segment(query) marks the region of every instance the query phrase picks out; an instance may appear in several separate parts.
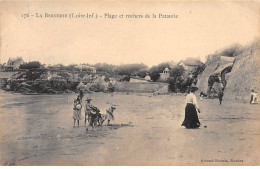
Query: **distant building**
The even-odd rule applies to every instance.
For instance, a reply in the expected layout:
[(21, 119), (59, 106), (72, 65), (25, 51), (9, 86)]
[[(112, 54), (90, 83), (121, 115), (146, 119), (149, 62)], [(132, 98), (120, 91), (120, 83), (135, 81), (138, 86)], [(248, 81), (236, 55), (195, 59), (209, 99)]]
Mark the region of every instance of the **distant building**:
[(146, 81), (151, 81), (151, 77), (148, 75), (146, 75), (145, 78)]
[(169, 78), (170, 74), (169, 69), (166, 67), (164, 71), (161, 73), (160, 72), (160, 76), (159, 80), (161, 81), (165, 81)]
[(14, 70), (19, 69), (20, 65), (21, 65), (25, 63), (22, 58), (23, 57), (18, 57), (14, 58), (9, 58), (9, 59), (5, 67), (5, 70)]
[(116, 83), (117, 82), (115, 78), (109, 78), (111, 84), (115, 85)]
[(96, 68), (88, 65), (86, 64), (81, 64), (75, 67), (79, 68), (82, 72), (82, 70), (86, 70), (91, 72), (92, 73), (96, 73)]
[(183, 66), (185, 70), (189, 70), (190, 71), (197, 67), (198, 66), (200, 66), (204, 64), (198, 60), (192, 59), (188, 59), (186, 60), (182, 60), (176, 65), (180, 65)]

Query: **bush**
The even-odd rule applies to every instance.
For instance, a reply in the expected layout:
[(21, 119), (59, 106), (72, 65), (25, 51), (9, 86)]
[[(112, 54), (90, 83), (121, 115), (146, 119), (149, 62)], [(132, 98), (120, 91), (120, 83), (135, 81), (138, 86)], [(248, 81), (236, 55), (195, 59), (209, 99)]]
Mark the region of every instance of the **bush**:
[(29, 80), (35, 80), (39, 78), (40, 78), (40, 76), (46, 71), (42, 70), (33, 70), (31, 69), (27, 71), (26, 74), (26, 79)]
[(199, 77), (197, 76), (203, 73), (202, 72), (205, 70), (206, 66), (205, 64), (201, 65), (198, 65), (192, 72), (193, 77), (195, 78)]
[(189, 87), (195, 85), (196, 85), (198, 76), (200, 74), (204, 71), (205, 67), (205, 65), (200, 65), (198, 66), (190, 72), (186, 72), (186, 74), (183, 66), (176, 66), (170, 70), (170, 76), (167, 82), (169, 83), (169, 90), (172, 92), (186, 92)]
[(147, 70), (146, 69), (142, 69), (137, 72), (137, 76), (142, 77), (140, 78), (145, 78), (147, 74)]
[(36, 61), (32, 61), (34, 62), (30, 62), (20, 65), (19, 68), (22, 69), (31, 69), (40, 68), (41, 66), (40, 62)]
[(65, 72), (58, 72), (57, 75), (63, 77), (64, 79), (69, 78), (70, 78), (69, 74)]
[(69, 65), (67, 66), (61, 65), (60, 69), (63, 70), (72, 71), (74, 69), (75, 65)]
[(129, 75), (134, 74), (140, 70), (143, 69), (147, 68), (147, 66), (143, 64), (128, 64), (124, 65), (116, 66), (114, 70), (115, 74), (122, 75), (127, 75), (131, 76)]
[(114, 70), (116, 66), (111, 64), (103, 63), (98, 63), (93, 66), (96, 67), (97, 71), (104, 72), (111, 74), (115, 73), (114, 72), (113, 70)]
[(151, 80), (155, 82), (156, 81), (159, 79), (160, 75), (160, 73), (162, 73), (165, 69), (167, 67), (169, 68), (170, 67), (169, 63), (162, 63), (156, 66), (151, 67), (149, 70), (150, 73), (149, 74), (151, 78)]
[(169, 90), (172, 92), (184, 92), (186, 91), (186, 87), (184, 86), (183, 85), (183, 77), (181, 76), (177, 76), (179, 77), (169, 77), (167, 81), (169, 84)]
[(121, 78), (123, 79), (120, 79), (120, 82), (124, 82), (125, 81), (129, 82), (130, 80), (130, 76), (129, 75), (125, 75)]
[(184, 67), (182, 65), (178, 65), (174, 67), (170, 70), (170, 77), (172, 77), (176, 78), (180, 76), (182, 76), (185, 71)]
[(107, 82), (109, 82), (110, 81), (109, 76), (105, 75), (104, 81)]
[(160, 74), (158, 73), (161, 73), (157, 70), (153, 71), (152, 72), (151, 70), (150, 75), (152, 81), (155, 82), (160, 78)]
[(182, 66), (176, 65), (178, 66), (173, 67), (170, 71), (170, 76), (167, 81), (169, 84), (169, 90), (172, 92), (185, 92), (186, 88), (187, 87), (183, 85), (183, 81), (184, 81), (183, 75), (185, 71), (184, 67)]

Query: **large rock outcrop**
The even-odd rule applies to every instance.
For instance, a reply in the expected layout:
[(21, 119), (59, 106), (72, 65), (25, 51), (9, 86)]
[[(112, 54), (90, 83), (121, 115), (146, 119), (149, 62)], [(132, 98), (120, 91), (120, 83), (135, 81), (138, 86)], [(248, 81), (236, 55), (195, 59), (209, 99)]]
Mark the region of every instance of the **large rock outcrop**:
[(224, 97), (225, 99), (234, 100), (239, 100), (249, 102), (251, 89), (254, 89), (258, 93), (260, 89), (259, 85), (260, 79), (260, 72), (259, 61), (260, 61), (259, 57), (260, 51), (258, 42), (256, 42), (246, 48), (244, 52), (237, 56), (235, 58), (234, 64), (232, 70), (228, 75), (227, 73), (227, 84), (226, 88), (224, 92)]
[(255, 41), (255, 42), (247, 46), (236, 48), (232, 47), (231, 49), (226, 48), (221, 54), (228, 53), (228, 56), (219, 56), (218, 54), (210, 55), (208, 61), (206, 63), (206, 67), (204, 71), (198, 79), (197, 85), (198, 89), (205, 93), (209, 94), (209, 96), (217, 96), (217, 92), (220, 90), (224, 90), (224, 99), (245, 101), (249, 102), (251, 89), (253, 89), (258, 93), (260, 89), (259, 86), (260, 79), (259, 74), (260, 76), (259, 57), (260, 52), (259, 45), (259, 41)]
[(225, 84), (225, 74), (231, 71), (234, 59), (233, 57), (221, 56), (214, 56), (213, 58), (209, 60), (205, 63), (206, 67), (203, 72), (198, 78), (197, 85), (198, 89), (204, 93), (210, 94), (211, 89), (213, 89), (213, 91), (216, 91), (220, 89), (221, 87), (220, 82), (221, 84), (223, 80)]
[[(113, 87), (109, 81), (109, 78), (107, 81), (105, 76), (97, 75), (94, 76), (86, 82), (87, 81), (80, 82), (82, 81), (81, 77), (80, 80), (76, 75), (76, 78), (72, 79), (69, 78), (69, 72), (64, 72), (58, 71), (53, 73), (51, 77), (50, 76), (49, 70), (45, 69), (32, 69), (25, 71), (21, 71), (14, 74), (8, 79), (4, 80), (1, 80), (1, 88), (8, 91), (12, 91), (20, 93), (29, 94), (43, 93), (48, 94), (56, 94), (72, 92), (76, 92), (80, 90), (90, 93), (91, 91), (98, 92), (102, 91), (103, 92), (113, 92)], [(74, 74), (77, 75), (79, 74)]]

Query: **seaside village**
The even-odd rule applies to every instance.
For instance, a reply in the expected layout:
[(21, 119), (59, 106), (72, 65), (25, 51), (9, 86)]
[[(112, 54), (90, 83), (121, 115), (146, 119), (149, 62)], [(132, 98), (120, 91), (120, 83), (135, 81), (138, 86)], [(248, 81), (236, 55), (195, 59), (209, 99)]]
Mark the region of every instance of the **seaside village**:
[(102, 92), (151, 93), (155, 95), (174, 93), (185, 93), (189, 87), (193, 86), (198, 89), (197, 95), (203, 98), (219, 98), (219, 93), (223, 93), (224, 99), (237, 100), (244, 102), (257, 103), (257, 96), (259, 77), (259, 68), (257, 67), (258, 41), (256, 41), (251, 44), (246, 46), (236, 45), (232, 45), (217, 51), (213, 54), (206, 55), (206, 63), (201, 62), (199, 57), (188, 57), (187, 59), (176, 62), (171, 61), (163, 63), (150, 67), (143, 64), (135, 64), (115, 65), (103, 63), (98, 63), (94, 65), (84, 63), (75, 65), (64, 65), (60, 64), (52, 65), (41, 64), (40, 62), (36, 61), (27, 62), (21, 57), (10, 58), (4, 63), (0, 65), (0, 84), (2, 89), (6, 91), (28, 94), (58, 94), (83, 91), (83, 93)]

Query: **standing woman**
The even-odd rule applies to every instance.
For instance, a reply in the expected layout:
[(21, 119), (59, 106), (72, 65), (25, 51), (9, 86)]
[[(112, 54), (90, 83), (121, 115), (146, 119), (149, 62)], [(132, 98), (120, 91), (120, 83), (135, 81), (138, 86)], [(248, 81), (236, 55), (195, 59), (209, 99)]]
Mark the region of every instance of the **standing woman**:
[(194, 92), (198, 89), (195, 87), (193, 87), (188, 90), (188, 94), (189, 93), (186, 97), (185, 117), (185, 118), (182, 124), (182, 126), (185, 126), (187, 128), (197, 128), (201, 125), (199, 120), (198, 117), (197, 110), (200, 114), (200, 111), (197, 103), (196, 96), (195, 97)]

